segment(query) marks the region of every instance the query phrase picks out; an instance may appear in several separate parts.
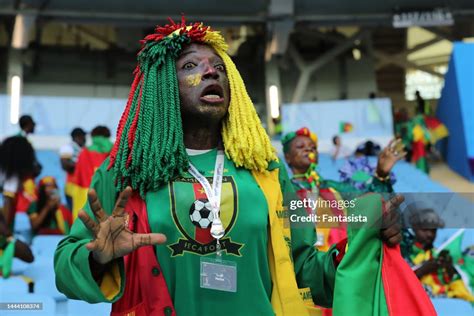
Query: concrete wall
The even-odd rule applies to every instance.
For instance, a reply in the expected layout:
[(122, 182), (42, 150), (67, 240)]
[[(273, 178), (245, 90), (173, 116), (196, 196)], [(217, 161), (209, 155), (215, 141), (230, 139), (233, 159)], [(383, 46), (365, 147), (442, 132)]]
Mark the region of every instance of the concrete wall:
[[(313, 74), (309, 84), (301, 102), (310, 101), (339, 100), (344, 91), (344, 85), (347, 89), (346, 93), (347, 99), (363, 99), (368, 98), (369, 93), (377, 91), (374, 70), (374, 64), (372, 58), (363, 58), (357, 62), (351, 58), (345, 58), (347, 80), (346, 84), (341, 84), (342, 77), (339, 60), (332, 61), (324, 66)], [(290, 103), (298, 80), (299, 72), (295, 65), (290, 63), (286, 69), (282, 69), (280, 73), (282, 88), (282, 103)]]

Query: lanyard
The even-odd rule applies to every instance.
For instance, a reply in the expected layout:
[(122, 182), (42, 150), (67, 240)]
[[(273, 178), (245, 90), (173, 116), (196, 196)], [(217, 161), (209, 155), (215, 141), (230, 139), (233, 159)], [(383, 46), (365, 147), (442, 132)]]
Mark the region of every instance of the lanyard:
[(189, 164), (189, 172), (202, 186), (211, 205), (211, 210), (213, 214), (213, 220), (211, 226), (211, 236), (217, 240), (217, 245), (220, 249), (219, 240), (225, 235), (225, 230), (222, 223), (219, 215), (221, 199), (221, 191), (223, 178), (224, 162), (224, 154), (223, 150), (218, 150), (215, 165), (212, 187), (207, 179), (193, 166), (191, 162)]

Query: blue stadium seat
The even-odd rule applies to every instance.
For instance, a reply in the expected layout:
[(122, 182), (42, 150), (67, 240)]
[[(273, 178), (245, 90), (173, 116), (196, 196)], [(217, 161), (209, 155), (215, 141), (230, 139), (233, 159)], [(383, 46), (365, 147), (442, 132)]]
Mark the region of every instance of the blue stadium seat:
[(26, 212), (18, 212), (20, 213), (16, 213), (15, 217), (14, 226), (14, 233), (17, 238), (19, 238), (30, 245), (32, 237), (31, 225), (29, 217)]
[(53, 260), (49, 260), (39, 261), (32, 264), (23, 274), (33, 279), (34, 283), (34, 293), (37, 294), (46, 295), (51, 297), (57, 301), (63, 301), (67, 299), (63, 294), (58, 291), (55, 285), (55, 275), (54, 271)]
[(13, 258), (12, 269), (12, 275), (20, 275), (24, 273), (24, 271), (28, 269), (28, 267), (32, 264), (28, 263), (27, 263), (17, 258)]
[[(28, 292), (28, 285), (26, 281), (20, 277), (18, 276), (12, 276), (7, 279), (0, 277), (0, 298), (5, 294), (15, 294), (18, 296), (29, 293)], [(22, 294), (20, 295), (17, 294)]]
[(56, 316), (56, 304), (54, 300), (50, 297), (46, 295), (30, 294), (19, 295), (11, 293), (0, 292), (0, 303), (42, 303), (42, 310), (22, 310), (24, 311), (16, 310), (2, 310), (0, 315), (28, 316), (26, 315), (45, 316)]
[(458, 299), (438, 298), (434, 298), (436, 299), (432, 299), (433, 304), (439, 316), (454, 316), (452, 315), (461, 316), (470, 316), (474, 315), (474, 310), (470, 303), (466, 301)]
[(65, 236), (61, 235), (39, 235), (34, 237), (32, 243), (32, 250), (36, 260), (37, 259), (41, 260), (41, 258), (48, 258), (52, 260), (54, 257), (54, 253), (58, 244)]
[(68, 316), (96, 315), (109, 315), (111, 310), (111, 304), (106, 303), (90, 304), (86, 302), (82, 301), (74, 300), (68, 300), (67, 304)]

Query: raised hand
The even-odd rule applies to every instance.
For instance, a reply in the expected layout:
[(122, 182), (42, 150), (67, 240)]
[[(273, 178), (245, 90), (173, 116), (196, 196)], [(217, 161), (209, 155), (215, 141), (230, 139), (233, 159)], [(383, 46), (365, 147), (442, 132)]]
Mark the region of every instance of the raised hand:
[(156, 233), (144, 234), (134, 233), (128, 229), (128, 213), (125, 212), (125, 206), (132, 192), (131, 188), (127, 187), (119, 196), (111, 216), (108, 216), (104, 211), (94, 189), (89, 190), (88, 194), (88, 198), (91, 209), (98, 222), (94, 221), (85, 211), (81, 210), (78, 215), (87, 228), (94, 234), (94, 240), (86, 244), (86, 248), (91, 251), (94, 261), (101, 264), (106, 264), (114, 259), (122, 257), (142, 246), (161, 244), (166, 241), (165, 235)]
[(60, 205), (60, 199), (58, 196), (54, 196), (49, 198), (46, 204), (46, 206), (50, 212), (56, 212), (57, 209)]
[(388, 176), (390, 172), (393, 167), (398, 161), (403, 159), (407, 154), (403, 145), (401, 139), (394, 139), (390, 141), (389, 145), (382, 150), (378, 157), (377, 170), (377, 175), (381, 177)]

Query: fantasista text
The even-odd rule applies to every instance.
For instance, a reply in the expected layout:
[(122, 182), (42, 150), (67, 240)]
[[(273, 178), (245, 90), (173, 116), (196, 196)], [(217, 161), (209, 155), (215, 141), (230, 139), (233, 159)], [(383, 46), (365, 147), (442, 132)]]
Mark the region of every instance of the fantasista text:
[(367, 220), (367, 216), (350, 214), (351, 215), (341, 215), (343, 214), (335, 215), (324, 214), (320, 215), (314, 214), (303, 215), (291, 214), (290, 217), (290, 222), (295, 223), (311, 223), (309, 222), (316, 223), (366, 223), (368, 219)]

